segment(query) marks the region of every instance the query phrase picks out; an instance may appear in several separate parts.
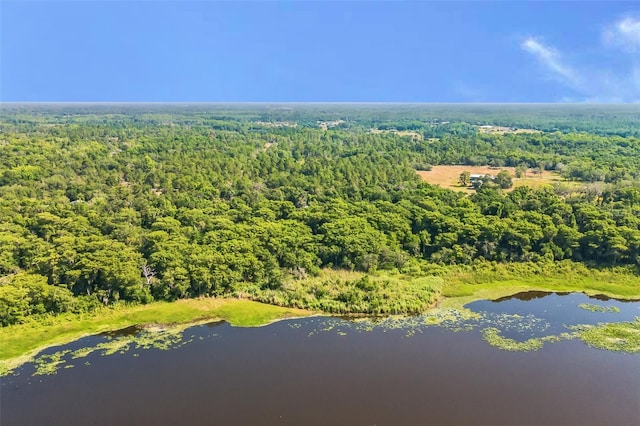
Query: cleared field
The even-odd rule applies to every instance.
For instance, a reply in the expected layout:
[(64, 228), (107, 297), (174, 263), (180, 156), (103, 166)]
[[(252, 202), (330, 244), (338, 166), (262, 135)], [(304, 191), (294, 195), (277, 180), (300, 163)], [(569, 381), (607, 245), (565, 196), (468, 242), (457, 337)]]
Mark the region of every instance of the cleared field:
[(499, 126), (486, 125), (480, 126), (478, 128), (479, 133), (490, 134), (522, 134), (526, 133), (530, 134), (537, 133), (542, 133), (541, 131), (533, 129), (522, 129)]
[(466, 187), (459, 184), (459, 175), (465, 171), (476, 174), (484, 175), (488, 174), (496, 176), (502, 170), (507, 170), (513, 178), (513, 188), (524, 186), (538, 187), (564, 181), (562, 177), (553, 172), (543, 170), (541, 174), (534, 174), (532, 169), (527, 169), (525, 177), (519, 179), (515, 178), (515, 167), (501, 167), (479, 166), (457, 165), (444, 165), (439, 166), (433, 166), (431, 171), (417, 171), (421, 178), (428, 183), (441, 186), (441, 187), (464, 192), (474, 193), (472, 186)]
[[(391, 129), (389, 130), (371, 129), (370, 132), (374, 134), (392, 133), (397, 135), (400, 136), (410, 137), (419, 140), (423, 140), (423, 135), (417, 132), (411, 131), (400, 131)], [(436, 141), (439, 139), (437, 138), (431, 138), (431, 139)]]
[(254, 123), (265, 127), (281, 128), (279, 127), (288, 127), (292, 128), (297, 127), (298, 124), (294, 122), (272, 122), (258, 121)]
[(318, 126), (324, 130), (326, 131), (330, 128), (335, 127), (345, 122), (344, 120), (338, 119), (339, 120), (329, 121), (317, 121)]

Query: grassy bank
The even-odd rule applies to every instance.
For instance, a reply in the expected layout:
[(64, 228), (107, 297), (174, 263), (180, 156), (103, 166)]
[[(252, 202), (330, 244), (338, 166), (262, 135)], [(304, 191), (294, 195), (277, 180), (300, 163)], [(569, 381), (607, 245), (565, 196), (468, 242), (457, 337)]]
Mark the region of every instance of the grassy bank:
[(582, 292), (589, 295), (603, 295), (613, 298), (630, 300), (640, 298), (640, 277), (631, 271), (623, 268), (594, 269), (574, 262), (556, 262), (558, 263), (482, 264), (477, 266), (447, 270), (443, 274), (445, 284), (442, 290), (442, 307), (451, 308), (460, 308), (466, 304), (478, 300), (492, 300), (522, 292), (533, 290), (555, 292)]
[(282, 318), (308, 316), (311, 312), (293, 308), (283, 308), (245, 300), (229, 299), (190, 299), (171, 303), (159, 302), (146, 305), (106, 308), (92, 314), (78, 315), (64, 315), (36, 320), (23, 324), (0, 328), (0, 376), (29, 360), (40, 351), (47, 347), (68, 343), (84, 336), (125, 328), (133, 325), (156, 324), (186, 324), (218, 320), (225, 320), (235, 326), (254, 326), (263, 325)]

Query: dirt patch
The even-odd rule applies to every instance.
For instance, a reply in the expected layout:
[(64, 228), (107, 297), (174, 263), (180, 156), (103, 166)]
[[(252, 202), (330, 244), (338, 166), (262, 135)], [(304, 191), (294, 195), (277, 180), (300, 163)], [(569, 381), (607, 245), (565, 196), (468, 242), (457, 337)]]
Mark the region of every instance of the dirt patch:
[(414, 139), (421, 140), (423, 140), (423, 135), (417, 132), (411, 131), (400, 131), (393, 129), (385, 130), (375, 129), (371, 129), (370, 132), (374, 134), (392, 133), (397, 135), (399, 136), (410, 137)]
[(523, 129), (500, 126), (487, 125), (478, 126), (479, 133), (486, 134), (523, 134), (530, 133), (528, 134), (542, 133), (541, 131), (533, 129)]
[(317, 121), (318, 126), (324, 130), (326, 130), (329, 128), (335, 127), (345, 122), (344, 120), (338, 119), (340, 120), (328, 121)]
[(272, 122), (257, 121), (255, 124), (267, 127), (279, 128), (282, 127), (290, 127), (292, 128), (297, 127), (297, 123), (293, 122)]

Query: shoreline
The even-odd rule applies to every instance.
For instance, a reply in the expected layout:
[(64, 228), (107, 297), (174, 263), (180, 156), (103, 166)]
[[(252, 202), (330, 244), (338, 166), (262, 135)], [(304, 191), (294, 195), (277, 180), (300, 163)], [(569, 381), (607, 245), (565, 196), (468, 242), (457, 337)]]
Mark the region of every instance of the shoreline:
[(172, 302), (158, 302), (147, 305), (137, 305), (106, 309), (90, 316), (84, 315), (64, 315), (49, 318), (42, 322), (36, 321), (0, 328), (0, 377), (5, 376), (23, 364), (28, 362), (45, 349), (70, 343), (79, 339), (107, 332), (112, 332), (134, 326), (161, 331), (174, 326), (186, 325), (186, 328), (216, 321), (224, 321), (235, 327), (252, 327), (265, 326), (281, 320), (307, 317), (318, 314), (314, 312), (293, 308), (285, 308), (247, 300), (231, 299), (204, 298), (183, 300)]
[[(82, 338), (135, 326), (150, 330), (162, 331), (177, 326), (191, 327), (217, 321), (224, 321), (235, 327), (263, 327), (282, 320), (324, 316), (348, 319), (377, 316), (363, 313), (355, 313), (338, 315), (330, 313), (283, 307), (244, 299), (201, 298), (113, 308), (93, 314), (88, 318), (84, 315), (66, 315), (49, 318), (44, 322), (33, 322), (0, 328), (0, 377), (7, 375), (20, 366), (32, 360), (45, 349), (70, 343)], [(620, 294), (602, 289), (579, 289), (572, 286), (562, 286), (526, 284), (521, 282), (516, 285), (501, 283), (473, 284), (462, 284), (444, 291), (439, 301), (424, 312), (436, 309), (450, 309), (462, 312), (468, 311), (466, 304), (479, 300), (493, 300), (527, 291), (566, 292), (579, 292), (591, 296), (601, 295), (624, 301), (639, 301), (640, 287), (636, 290), (638, 294)], [(460, 290), (459, 286), (472, 286), (472, 294), (456, 295), (446, 295)], [(20, 349), (14, 347), (21, 344)], [(47, 339), (42, 336), (52, 336)]]

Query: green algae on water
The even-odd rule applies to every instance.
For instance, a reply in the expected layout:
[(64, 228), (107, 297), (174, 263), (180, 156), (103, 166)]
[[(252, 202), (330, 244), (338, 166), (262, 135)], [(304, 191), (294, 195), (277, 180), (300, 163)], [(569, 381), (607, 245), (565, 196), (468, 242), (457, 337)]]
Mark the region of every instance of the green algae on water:
[[(99, 353), (104, 356), (112, 355), (117, 353), (124, 354), (132, 350), (136, 351), (152, 349), (169, 350), (185, 345), (193, 341), (193, 335), (188, 339), (184, 338), (184, 330), (188, 327), (185, 325), (173, 326), (175, 327), (145, 329), (134, 335), (111, 337), (106, 341), (90, 346), (83, 347), (74, 351), (68, 350), (63, 350), (50, 354), (37, 356), (34, 361), (36, 369), (34, 375), (45, 375), (54, 374), (61, 368), (70, 368), (74, 366), (68, 362), (81, 358), (85, 358), (94, 353)], [(133, 356), (139, 356), (137, 351)]]
[(619, 307), (613, 306), (604, 306), (586, 303), (583, 303), (578, 305), (581, 309), (587, 310), (592, 312), (611, 313), (619, 313), (620, 311)]
[(630, 353), (636, 353), (640, 352), (640, 317), (636, 317), (635, 321), (627, 322), (600, 324), (596, 326), (583, 326), (575, 327), (577, 336), (588, 345), (595, 348)]

